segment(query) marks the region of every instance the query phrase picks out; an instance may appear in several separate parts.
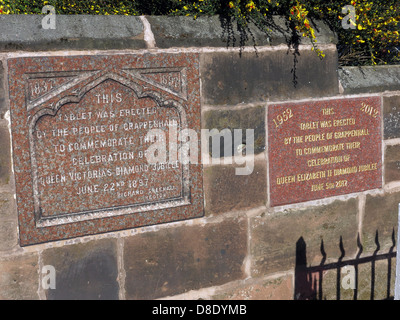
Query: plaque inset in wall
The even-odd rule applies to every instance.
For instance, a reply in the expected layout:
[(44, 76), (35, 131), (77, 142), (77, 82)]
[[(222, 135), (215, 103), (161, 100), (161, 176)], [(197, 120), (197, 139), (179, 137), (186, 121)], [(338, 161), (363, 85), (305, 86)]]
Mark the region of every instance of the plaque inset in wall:
[(41, 57), (22, 57), (8, 60), (13, 151), (21, 246), (50, 241), (107, 232), (198, 217), (203, 215), (202, 169), (200, 160), (188, 162), (181, 161), (187, 152), (189, 142), (186, 133), (190, 129), (200, 140), (200, 95), (198, 54), (140, 54), (132, 55)]
[(268, 111), (269, 151), (270, 201), (271, 206), (278, 206), (375, 189), (382, 187), (382, 124), (381, 97), (371, 96), (369, 97), (349, 98), (270, 105)]

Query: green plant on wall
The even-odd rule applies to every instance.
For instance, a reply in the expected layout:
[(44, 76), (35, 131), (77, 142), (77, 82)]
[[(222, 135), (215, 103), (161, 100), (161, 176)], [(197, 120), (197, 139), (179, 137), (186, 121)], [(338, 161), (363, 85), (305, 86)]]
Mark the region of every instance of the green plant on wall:
[[(314, 0), (309, 1), (301, 0), (236, 0), (228, 1), (202, 0), (194, 2), (179, 0), (174, 0), (174, 2), (182, 5), (173, 13), (191, 15), (195, 17), (205, 14), (223, 14), (234, 18), (240, 28), (245, 29), (250, 21), (268, 33), (268, 19), (275, 15), (284, 16), (291, 27), (298, 31), (300, 35), (309, 39), (318, 55), (325, 56), (318, 48), (317, 40), (315, 35), (316, 29), (313, 21), (318, 20), (323, 20), (337, 33), (339, 40), (339, 53), (342, 64), (350, 64), (354, 65), (400, 63), (399, 23), (400, 19), (400, 2), (396, 0), (381, 1), (355, 0), (336, 1)], [(353, 6), (355, 13), (353, 20), (349, 22), (353, 24), (353, 28), (344, 28), (342, 21), (347, 18), (348, 12), (343, 13), (344, 6)]]
[[(312, 45), (312, 49), (323, 59), (324, 54), (318, 47), (315, 21), (323, 19), (338, 35), (338, 42), (339, 60), (342, 65), (360, 65), (395, 64), (400, 62), (399, 24), (400, 18), (400, 2), (396, 0), (339, 0), (335, 1), (315, 0), (210, 0), (123, 0), (119, 1), (107, 0), (50, 0), (46, 1), (32, 0), (0, 0), (0, 14), (41, 14), (42, 7), (47, 4), (55, 7), (57, 14), (129, 15), (180, 15), (191, 16), (195, 18), (206, 15), (219, 15), (236, 26), (243, 36), (241, 44), (249, 39), (247, 31), (250, 23), (254, 24), (268, 36), (274, 26), (272, 18), (277, 15), (284, 17), (288, 26), (294, 33), (299, 35), (299, 41), (303, 38), (308, 39)], [(354, 9), (354, 16), (350, 16), (351, 11), (343, 10), (349, 7)]]

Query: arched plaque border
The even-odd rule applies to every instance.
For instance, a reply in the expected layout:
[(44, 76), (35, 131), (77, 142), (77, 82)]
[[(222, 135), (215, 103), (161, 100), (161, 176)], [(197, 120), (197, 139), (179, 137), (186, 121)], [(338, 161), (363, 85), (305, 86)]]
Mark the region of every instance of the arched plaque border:
[[(37, 163), (34, 138), (35, 127), (38, 120), (44, 116), (55, 116), (60, 109), (65, 105), (71, 103), (79, 103), (87, 93), (108, 80), (112, 80), (132, 90), (138, 99), (149, 98), (155, 101), (158, 107), (163, 108), (172, 108), (176, 109), (179, 115), (181, 129), (188, 128), (186, 111), (184, 104), (177, 99), (167, 97), (161, 93), (163, 90), (159, 88), (154, 88), (152, 84), (141, 85), (139, 82), (143, 82), (143, 79), (137, 78), (132, 74), (106, 70), (96, 74), (89, 82), (79, 89), (73, 89), (81, 83), (88, 80), (86, 78), (61, 94), (56, 100), (51, 103), (43, 99), (41, 104), (34, 106), (35, 112), (29, 119), (29, 136), (31, 159), (32, 173), (35, 223), (38, 228), (61, 225), (71, 223), (137, 213), (181, 206), (190, 204), (190, 168), (189, 164), (181, 163), (182, 173), (182, 189), (180, 197), (164, 199), (153, 202), (144, 202), (144, 203), (102, 208), (71, 213), (61, 214), (51, 217), (42, 217), (41, 212), (39, 189), (39, 185), (37, 173)], [(169, 91), (167, 96), (172, 96)]]

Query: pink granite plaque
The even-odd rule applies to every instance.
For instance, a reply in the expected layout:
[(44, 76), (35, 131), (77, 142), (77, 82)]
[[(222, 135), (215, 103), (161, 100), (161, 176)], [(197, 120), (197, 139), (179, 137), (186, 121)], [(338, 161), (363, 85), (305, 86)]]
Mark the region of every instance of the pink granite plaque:
[[(17, 58), (8, 61), (14, 161), (21, 245), (57, 240), (203, 216), (202, 167), (199, 161), (192, 163), (180, 163), (183, 142), (176, 138), (183, 129), (192, 129), (200, 136), (200, 106), (198, 56), (194, 54), (145, 54), (139, 55), (78, 56)], [(148, 154), (159, 142), (166, 147), (162, 156), (159, 147), (155, 152), (159, 160), (153, 163), (148, 161)]]
[(374, 189), (382, 187), (382, 161), (381, 102), (379, 97), (366, 97), (364, 98), (341, 99), (270, 105), (268, 111), (268, 131), (270, 202), (272, 206), (284, 205)]

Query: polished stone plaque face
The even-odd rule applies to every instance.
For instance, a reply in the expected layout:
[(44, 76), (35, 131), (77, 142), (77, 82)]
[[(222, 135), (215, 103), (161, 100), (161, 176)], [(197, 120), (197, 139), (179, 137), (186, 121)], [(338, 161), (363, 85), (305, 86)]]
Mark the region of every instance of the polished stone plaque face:
[(36, 57), (11, 59), (8, 63), (15, 177), (20, 230), (20, 244), (24, 245), (118, 230), (197, 217), (203, 215), (202, 170), (200, 160), (192, 162), (183, 161), (187, 140), (181, 133), (188, 129), (200, 139), (200, 109), (198, 55), (194, 54), (145, 54), (139, 55)]
[(382, 187), (382, 162), (381, 103), (379, 97), (358, 98), (281, 104), (269, 106), (268, 115), (268, 131), (270, 202), (272, 206), (284, 205), (374, 189)]

